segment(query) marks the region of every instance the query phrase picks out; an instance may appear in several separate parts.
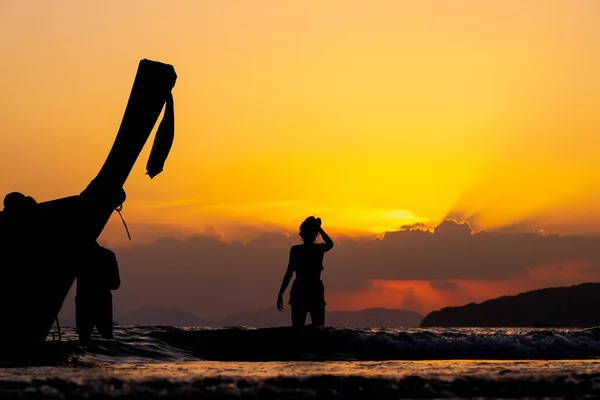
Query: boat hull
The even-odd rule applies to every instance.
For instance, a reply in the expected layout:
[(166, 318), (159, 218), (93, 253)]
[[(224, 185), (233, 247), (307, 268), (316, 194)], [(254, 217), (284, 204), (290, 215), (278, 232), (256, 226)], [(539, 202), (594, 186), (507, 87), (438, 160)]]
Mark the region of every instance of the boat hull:
[(31, 210), (19, 213), (7, 211), (0, 211), (0, 313), (3, 317), (0, 327), (0, 354), (5, 356), (26, 355), (36, 351), (36, 347), (43, 344), (79, 271), (89, 263), (88, 255), (115, 209), (125, 201), (126, 197), (123, 187), (141, 151), (150, 135), (167, 100), (171, 98), (171, 92), (177, 78), (174, 68), (170, 65), (143, 59), (139, 65), (123, 118), (115, 140), (106, 160), (98, 174), (80, 194), (39, 203)]

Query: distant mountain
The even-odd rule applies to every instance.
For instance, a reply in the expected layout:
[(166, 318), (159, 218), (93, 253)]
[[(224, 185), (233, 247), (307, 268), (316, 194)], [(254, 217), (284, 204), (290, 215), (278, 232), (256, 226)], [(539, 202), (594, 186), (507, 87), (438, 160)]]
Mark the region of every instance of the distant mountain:
[(127, 314), (121, 315), (116, 318), (120, 325), (162, 325), (185, 326), (205, 326), (207, 323), (192, 313), (184, 310), (173, 308), (164, 308), (153, 306), (144, 306)]
[(527, 292), (512, 296), (504, 296), (477, 304), (473, 303), (457, 307), (449, 307), (429, 313), (421, 322), (422, 327), (541, 327), (585, 327), (600, 326), (600, 283), (585, 283), (568, 287), (558, 287), (541, 289)]
[[(244, 312), (233, 314), (219, 320), (203, 320), (192, 313), (184, 310), (173, 308), (164, 308), (153, 306), (144, 306), (129, 313), (117, 316), (118, 325), (162, 325), (185, 326), (242, 326), (259, 328), (285, 326), (291, 326), (290, 308), (286, 307), (283, 311), (278, 311), (275, 307), (249, 312)], [(418, 327), (424, 317), (417, 312), (395, 309), (371, 308), (358, 311), (326, 311), (326, 326), (363, 328), (368, 327)], [(75, 326), (74, 315), (62, 319), (61, 326)], [(310, 315), (307, 315), (306, 323), (311, 324)]]
[(335, 326), (354, 327), (360, 328), (371, 327), (388, 327), (392, 328), (413, 327), (418, 327), (423, 319), (423, 315), (413, 311), (398, 309), (374, 308), (371, 308), (358, 311), (332, 311), (327, 313), (326, 318), (327, 325)]
[[(325, 322), (327, 326), (344, 327), (355, 327), (359, 328), (372, 327), (418, 327), (424, 317), (417, 312), (395, 309), (373, 308), (357, 311), (326, 311)], [(211, 325), (222, 326), (245, 326), (258, 328), (280, 326), (287, 326), (291, 325), (291, 317), (289, 307), (280, 312), (274, 308), (269, 308), (251, 312), (237, 313), (216, 321), (210, 321)], [(310, 314), (307, 317), (307, 324), (310, 324)]]

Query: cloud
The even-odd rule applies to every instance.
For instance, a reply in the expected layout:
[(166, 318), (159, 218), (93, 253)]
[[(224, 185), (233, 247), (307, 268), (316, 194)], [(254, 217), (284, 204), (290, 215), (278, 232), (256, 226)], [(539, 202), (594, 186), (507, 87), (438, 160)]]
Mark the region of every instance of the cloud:
[[(382, 239), (360, 240), (347, 237), (336, 239), (336, 247), (325, 256), (323, 274), (327, 295), (341, 299), (367, 290), (374, 281), (399, 281), (416, 283), (395, 292), (390, 288), (386, 293), (396, 293), (401, 297), (389, 304), (425, 308), (423, 296), (437, 297), (441, 303), (453, 293), (457, 295), (473, 281), (506, 288), (507, 283), (527, 278), (530, 285), (566, 282), (570, 276), (582, 281), (600, 272), (600, 236), (564, 236), (535, 233), (513, 233), (473, 232), (469, 224), (449, 220), (443, 222), (432, 231), (417, 229), (388, 232)], [(115, 314), (119, 314), (144, 305), (159, 305), (187, 309), (204, 318), (221, 317), (229, 313), (266, 307), (274, 304), (288, 260), (289, 248), (299, 242), (296, 234), (265, 233), (246, 243), (238, 241), (224, 242), (215, 231), (184, 238), (166, 237), (150, 243), (125, 247), (113, 247), (120, 263), (122, 286), (115, 294)], [(552, 281), (544, 278), (545, 271), (554, 271)], [(488, 295), (485, 290), (478, 290), (479, 295)], [(579, 265), (565, 270), (564, 265)], [(378, 299), (384, 301), (380, 292)]]
[(429, 226), (424, 223), (420, 222), (418, 223), (416, 223), (404, 225), (400, 227), (400, 230), (429, 230), (433, 228)]
[(600, 262), (600, 252), (597, 245), (599, 236), (570, 236), (546, 235), (539, 233), (505, 233), (483, 232), (475, 233), (470, 230), (469, 224), (452, 221), (444, 221), (433, 232), (421, 231), (400, 231), (387, 233), (383, 240), (370, 242), (356, 242), (349, 246), (340, 247), (330, 258), (331, 262), (352, 270), (352, 274), (344, 275), (345, 285), (351, 287), (368, 279), (419, 280), (454, 279), (481, 280), (503, 280), (518, 277), (526, 272), (526, 268), (552, 265), (558, 263), (576, 260), (587, 260), (596, 265)]
[(447, 280), (435, 280), (429, 282), (430, 287), (438, 291), (454, 291), (458, 289), (459, 287), (457, 284), (451, 281)]

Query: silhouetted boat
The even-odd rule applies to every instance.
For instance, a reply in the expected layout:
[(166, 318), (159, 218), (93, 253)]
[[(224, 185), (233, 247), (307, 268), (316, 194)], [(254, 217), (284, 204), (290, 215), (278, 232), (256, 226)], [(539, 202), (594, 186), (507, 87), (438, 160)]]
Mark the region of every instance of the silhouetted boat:
[[(106, 160), (98, 174), (80, 194), (40, 203), (30, 212), (17, 214), (6, 211), (0, 212), (0, 314), (2, 325), (0, 332), (0, 351), (3, 357), (34, 354), (45, 341), (65, 298), (74, 282), (77, 268), (85, 268), (86, 258), (86, 249), (93, 245), (103, 230), (114, 210), (122, 205), (126, 197), (123, 187), (164, 106), (165, 112), (157, 133), (147, 166), (147, 173), (152, 178), (161, 171), (172, 144), (174, 127), (173, 102), (171, 91), (177, 78), (174, 68), (170, 65), (144, 59), (140, 61), (128, 102), (118, 133)], [(3, 173), (18, 173), (18, 171), (3, 171)]]

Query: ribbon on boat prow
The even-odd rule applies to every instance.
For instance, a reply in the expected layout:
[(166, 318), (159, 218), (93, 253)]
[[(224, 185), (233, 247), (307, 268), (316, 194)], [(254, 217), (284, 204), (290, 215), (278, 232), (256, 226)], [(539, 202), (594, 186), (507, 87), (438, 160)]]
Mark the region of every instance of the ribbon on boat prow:
[(160, 124), (156, 134), (146, 168), (147, 172), (151, 179), (163, 171), (164, 165), (173, 143), (174, 137), (174, 111), (173, 96), (171, 92), (169, 92), (165, 103), (165, 110)]

